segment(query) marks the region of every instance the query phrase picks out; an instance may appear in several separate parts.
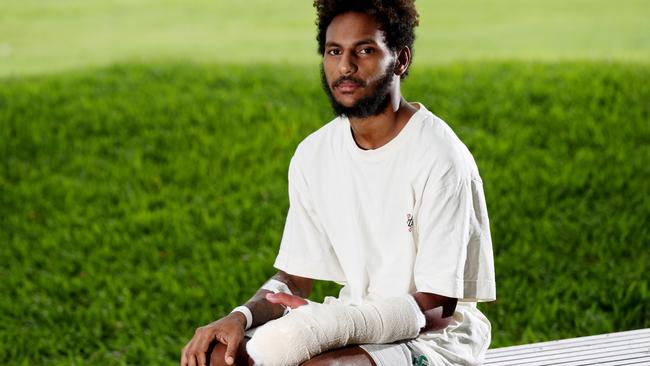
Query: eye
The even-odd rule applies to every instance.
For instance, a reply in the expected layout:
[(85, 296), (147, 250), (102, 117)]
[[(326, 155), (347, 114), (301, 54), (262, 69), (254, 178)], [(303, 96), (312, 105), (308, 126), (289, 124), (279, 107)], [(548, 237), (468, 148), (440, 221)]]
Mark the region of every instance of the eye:
[(366, 47), (361, 49), (357, 52), (360, 54), (367, 55), (365, 54), (370, 54), (374, 52), (374, 49), (370, 47)]
[(335, 48), (327, 50), (327, 54), (333, 56), (341, 55), (340, 54), (340, 50)]

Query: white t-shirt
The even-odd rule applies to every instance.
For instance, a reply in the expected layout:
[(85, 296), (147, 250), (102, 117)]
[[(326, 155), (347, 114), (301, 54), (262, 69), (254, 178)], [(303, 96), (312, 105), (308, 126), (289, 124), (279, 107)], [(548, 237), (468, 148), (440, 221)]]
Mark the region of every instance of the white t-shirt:
[(289, 190), (290, 206), (279, 251), (274, 266), (290, 274), (309, 278), (335, 281), (344, 285), (338, 298), (346, 303), (357, 304), (368, 298), (398, 296), (419, 291), (457, 298), (462, 302), (490, 301), (495, 299), (494, 264), (488, 217), (481, 177), (472, 155), (447, 124), (420, 104), (419, 109), (394, 139), (374, 150), (364, 150), (356, 146), (347, 117), (338, 117), (300, 142), (291, 161), (289, 171)]

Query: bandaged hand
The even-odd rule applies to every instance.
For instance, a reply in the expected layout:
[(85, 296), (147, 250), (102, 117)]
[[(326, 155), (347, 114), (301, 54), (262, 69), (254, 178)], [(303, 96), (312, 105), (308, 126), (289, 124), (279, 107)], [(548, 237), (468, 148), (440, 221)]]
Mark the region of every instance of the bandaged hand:
[(423, 316), (411, 295), (366, 302), (360, 305), (346, 305), (336, 301), (323, 304), (311, 302), (307, 305), (296, 308), (283, 317), (272, 321), (259, 328), (247, 344), (248, 355), (254, 360), (256, 365), (269, 366), (280, 366), (297, 365), (325, 351), (353, 344), (378, 343), (389, 343), (400, 340), (415, 338), (419, 333)]

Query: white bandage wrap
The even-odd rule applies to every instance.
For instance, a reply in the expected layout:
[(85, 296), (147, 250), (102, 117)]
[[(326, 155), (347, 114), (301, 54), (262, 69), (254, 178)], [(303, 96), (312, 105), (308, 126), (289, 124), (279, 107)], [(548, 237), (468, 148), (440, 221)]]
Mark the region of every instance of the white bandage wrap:
[(239, 312), (241, 313), (245, 316), (246, 320), (246, 325), (245, 329), (248, 330), (252, 325), (252, 313), (248, 307), (242, 305), (235, 308), (231, 311), (231, 313), (235, 312)]
[(286, 293), (291, 295), (293, 294), (292, 292), (286, 284), (280, 281), (274, 279), (270, 279), (260, 288), (263, 289), (270, 291), (274, 293)]
[(403, 296), (367, 302), (357, 306), (333, 302), (322, 304), (311, 302), (307, 305), (292, 310), (288, 315), (270, 322), (258, 329), (247, 345), (247, 352), (257, 365), (268, 366), (286, 366), (297, 365), (325, 351), (353, 344), (378, 343), (387, 343), (417, 337), (421, 329), (418, 317), (419, 309), (415, 310), (411, 301), (415, 301), (410, 294)]
[(409, 295), (407, 298), (411, 304), (412, 307), (415, 314), (416, 314), (418, 327), (420, 328), (420, 329), (425, 327), (426, 325), (426, 319), (417, 302), (414, 297)]
[[(274, 293), (284, 293), (292, 295), (294, 294), (292, 292), (286, 284), (278, 280), (273, 279), (269, 279), (261, 288), (262, 289), (270, 291)], [(290, 310), (291, 309), (285, 306), (283, 316), (287, 314)]]

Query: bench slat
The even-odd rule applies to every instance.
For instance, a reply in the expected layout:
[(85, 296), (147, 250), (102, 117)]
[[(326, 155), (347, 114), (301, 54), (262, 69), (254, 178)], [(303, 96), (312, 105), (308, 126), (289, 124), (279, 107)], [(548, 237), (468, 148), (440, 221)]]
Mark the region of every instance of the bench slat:
[(644, 355), (640, 355), (635, 357), (621, 358), (617, 355), (611, 355), (613, 356), (602, 357), (589, 359), (585, 360), (568, 362), (562, 362), (542, 364), (543, 365), (552, 365), (575, 366), (591, 366), (596, 364), (600, 365), (602, 362), (615, 361), (626, 361), (635, 362)]
[(491, 355), (490, 360), (498, 361), (499, 360), (512, 360), (529, 358), (533, 355), (543, 356), (550, 359), (559, 355), (561, 356), (569, 353), (573, 355), (586, 354), (591, 354), (595, 352), (612, 352), (628, 350), (635, 350), (640, 351), (647, 350), (650, 346), (650, 339), (638, 339), (640, 340), (628, 341), (621, 341), (605, 344), (584, 345), (579, 347), (574, 346), (570, 348), (556, 348), (543, 350), (535, 349), (529, 349), (529, 352), (519, 352), (515, 354), (505, 354)]
[(500, 348), (489, 350), (484, 365), (489, 366), (508, 366), (521, 365), (532, 366), (563, 365), (576, 366), (600, 364), (613, 365), (650, 365), (650, 328), (629, 331), (538, 343)]
[(646, 356), (644, 356), (639, 358), (627, 360), (621, 360), (598, 363), (598, 365), (603, 366), (618, 366), (641, 365), (650, 365), (650, 355)]
[(604, 334), (580, 337), (560, 340), (557, 340), (521, 345), (497, 348), (488, 350), (488, 354), (497, 354), (506, 352), (510, 352), (533, 347), (538, 348), (545, 348), (549, 346), (554, 346), (568, 344), (592, 343), (592, 342), (604, 339), (611, 340), (633, 338), (631, 339), (650, 337), (650, 328), (642, 329)]

